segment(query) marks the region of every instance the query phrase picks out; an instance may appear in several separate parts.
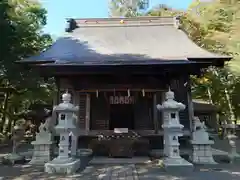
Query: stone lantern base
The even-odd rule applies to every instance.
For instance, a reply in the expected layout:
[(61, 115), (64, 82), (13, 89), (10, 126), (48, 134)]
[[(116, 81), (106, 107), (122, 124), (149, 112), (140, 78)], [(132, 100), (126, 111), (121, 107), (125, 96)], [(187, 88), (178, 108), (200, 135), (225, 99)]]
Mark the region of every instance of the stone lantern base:
[(191, 143), (193, 146), (193, 150), (191, 158), (192, 162), (196, 164), (217, 164), (214, 160), (212, 154), (212, 150), (211, 145), (214, 144), (214, 141), (209, 140), (205, 142), (197, 142), (192, 140)]
[(45, 140), (45, 142), (37, 141), (33, 141), (32, 143), (34, 146), (33, 155), (31, 161), (30, 160), (29, 164), (39, 165), (43, 165), (51, 160), (52, 150), (52, 142), (50, 141), (46, 142)]
[(72, 158), (62, 159), (58, 157), (45, 164), (45, 172), (50, 173), (48, 174), (53, 174), (57, 173), (62, 174), (71, 174), (76, 173), (76, 172), (80, 167), (80, 160)]
[(166, 157), (165, 159), (164, 157), (162, 164), (166, 171), (173, 171), (177, 170), (182, 171), (193, 171), (193, 164), (192, 164), (184, 159), (180, 157), (176, 158), (174, 158)]
[(12, 164), (12, 165), (20, 163), (21, 164), (23, 164), (25, 161), (25, 157), (21, 155), (20, 155), (17, 153), (11, 153), (3, 157), (2, 162), (4, 164)]

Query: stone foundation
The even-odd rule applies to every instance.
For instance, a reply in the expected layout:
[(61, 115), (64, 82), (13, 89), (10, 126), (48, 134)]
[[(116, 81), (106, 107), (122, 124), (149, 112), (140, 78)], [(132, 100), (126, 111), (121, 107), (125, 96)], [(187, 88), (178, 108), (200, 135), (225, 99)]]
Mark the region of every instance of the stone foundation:
[(54, 160), (45, 164), (45, 172), (50, 173), (48, 174), (53, 174), (57, 173), (62, 174), (71, 174), (76, 173), (76, 172), (80, 167), (80, 160), (71, 158), (67, 159), (65, 159), (55, 158)]
[(30, 160), (29, 164), (42, 165), (43, 165), (51, 160), (52, 151), (51, 151), (52, 146), (52, 142), (50, 142), (47, 144), (39, 144), (36, 142), (31, 143), (34, 145), (33, 155), (31, 161)]
[(191, 159), (193, 163), (198, 164), (217, 164), (214, 160), (213, 158), (211, 145), (215, 142), (211, 141), (209, 141), (208, 144), (197, 144), (193, 141), (192, 140), (193, 150)]
[(193, 164), (190, 163), (184, 159), (180, 157), (178, 158), (164, 158), (162, 164), (164, 168), (167, 172), (174, 172), (178, 171), (181, 172), (192, 172), (194, 167)]

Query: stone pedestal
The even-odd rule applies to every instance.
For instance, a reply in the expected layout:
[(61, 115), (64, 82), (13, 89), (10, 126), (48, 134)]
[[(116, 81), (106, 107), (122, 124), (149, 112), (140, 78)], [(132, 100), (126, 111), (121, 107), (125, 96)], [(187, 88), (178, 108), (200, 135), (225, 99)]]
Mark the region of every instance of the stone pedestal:
[[(70, 103), (71, 99), (71, 95), (68, 93), (66, 93), (62, 95), (62, 97), (63, 103), (60, 104), (54, 108), (54, 112), (57, 112), (59, 116), (58, 119), (58, 125), (55, 127), (56, 133), (60, 134), (59, 152), (58, 157), (49, 162), (45, 164), (45, 172), (52, 174), (52, 173), (71, 174), (76, 172), (80, 167), (80, 159), (77, 159), (73, 157), (69, 157), (69, 135), (70, 132), (74, 132), (76, 130), (76, 126), (74, 124), (75, 113), (78, 112), (78, 107)], [(71, 155), (73, 153), (71, 152), (70, 152)]]
[(209, 140), (209, 136), (205, 129), (205, 125), (203, 121), (203, 124), (198, 117), (194, 117), (194, 126), (193, 131), (194, 129), (192, 136), (192, 140), (190, 141), (193, 147), (192, 152), (191, 159), (193, 163), (198, 164), (217, 164), (214, 160), (212, 154), (212, 150), (211, 145), (213, 145), (215, 141)]
[(34, 144), (33, 156), (30, 162), (29, 163), (29, 164), (40, 165), (44, 165), (45, 163), (50, 161), (51, 160), (52, 150), (52, 142), (47, 142), (49, 143), (45, 142), (44, 144), (34, 141), (36, 142), (32, 142), (33, 146)]
[(37, 133), (36, 138), (36, 140), (31, 143), (34, 147), (33, 154), (31, 161), (30, 160), (29, 164), (40, 165), (44, 165), (45, 163), (50, 161), (51, 159), (52, 152), (52, 148), (51, 133), (46, 130), (43, 124), (41, 124), (39, 128), (39, 133)]
[(214, 160), (213, 158), (211, 145), (215, 143), (214, 142), (210, 140), (206, 142), (200, 142), (202, 143), (195, 141), (191, 140), (191, 142), (192, 146), (193, 146), (191, 159), (193, 163), (198, 164), (217, 164)]
[(3, 157), (2, 162), (4, 164), (12, 164), (10, 165), (19, 164), (17, 163), (21, 164), (25, 163), (25, 157), (17, 153), (12, 153), (10, 154), (9, 154)]
[(52, 161), (45, 164), (45, 172), (49, 173), (50, 174), (60, 173), (63, 174), (72, 174), (76, 172), (80, 167), (80, 160), (79, 160), (72, 158), (68, 158), (62, 159), (58, 157), (58, 158), (53, 159)]
[(157, 109), (162, 111), (163, 113), (164, 122), (162, 126), (164, 130), (164, 153), (165, 157), (163, 160), (163, 166), (164, 166), (166, 170), (175, 170), (179, 169), (180, 171), (184, 170), (191, 171), (193, 170), (193, 165), (184, 159), (180, 156), (179, 147), (179, 136), (182, 136), (183, 134), (182, 130), (184, 126), (180, 124), (179, 119), (179, 111), (183, 110), (185, 109), (185, 105), (174, 100), (174, 94), (170, 89), (166, 94), (166, 101), (161, 105), (157, 105)]

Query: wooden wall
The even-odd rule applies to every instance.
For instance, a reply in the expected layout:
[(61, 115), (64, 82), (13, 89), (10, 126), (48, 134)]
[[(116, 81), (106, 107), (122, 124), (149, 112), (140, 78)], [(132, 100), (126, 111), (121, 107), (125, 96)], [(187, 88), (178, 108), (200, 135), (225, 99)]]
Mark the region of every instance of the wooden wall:
[(135, 129), (142, 130), (150, 130), (154, 129), (153, 120), (153, 101), (152, 97), (144, 97), (140, 95), (138, 95), (138, 97), (134, 105), (134, 125)]
[[(156, 104), (152, 104), (153, 102), (153, 98), (150, 100), (146, 100), (146, 98), (139, 96), (138, 100), (136, 103), (134, 108), (135, 124), (134, 124), (136, 129), (143, 130), (154, 129), (154, 122), (153, 124), (154, 113), (157, 104), (162, 104), (163, 97), (163, 93), (159, 91), (160, 92), (156, 92)], [(90, 129), (94, 130), (101, 129), (105, 130), (109, 129), (109, 125), (110, 115), (108, 98), (104, 97), (104, 95), (100, 93), (98, 98), (96, 98), (96, 93), (91, 94), (90, 107), (91, 111), (90, 114)], [(176, 100), (185, 104), (186, 105), (186, 109), (180, 113), (180, 120), (181, 124), (183, 124), (186, 129), (190, 129), (189, 113), (188, 106), (188, 98), (187, 89), (184, 85), (188, 80), (188, 76), (182, 76), (170, 81), (171, 89), (175, 92), (175, 96)], [(82, 130), (86, 128), (86, 100), (87, 94), (82, 92), (76, 91), (72, 85), (70, 80), (66, 78), (61, 78), (59, 83), (61, 95), (67, 88), (72, 95), (75, 102), (72, 102), (76, 105), (79, 105), (79, 126)], [(158, 124), (159, 129), (161, 129), (162, 119), (161, 112), (157, 111), (155, 114)], [(164, 89), (167, 90), (165, 85)]]
[[(101, 94), (97, 97), (93, 95), (91, 97), (91, 126), (90, 126), (92, 130), (99, 130), (97, 129), (107, 130), (109, 129), (110, 113), (110, 108), (111, 108), (108, 100), (108, 96)], [(152, 98), (143, 97), (139, 96), (133, 106), (134, 120), (134, 128), (140, 130), (151, 130), (154, 128), (153, 125), (153, 121), (152, 117), (153, 111), (153, 107)]]
[(106, 97), (105, 98), (104, 94), (101, 94), (97, 97), (93, 95), (91, 97), (91, 108), (90, 125), (90, 129), (95, 130), (108, 130), (109, 128), (109, 121), (110, 119), (109, 114), (110, 116), (109, 108), (109, 104)]
[(187, 76), (184, 77), (180, 77), (177, 79), (171, 81), (171, 90), (174, 91), (175, 95), (175, 100), (182, 103), (187, 106), (186, 107), (185, 110), (179, 113), (180, 123), (185, 126), (183, 127), (186, 129), (190, 129), (190, 125), (191, 123), (189, 117), (189, 107), (188, 94), (188, 90), (187, 86), (189, 82), (189, 80)]

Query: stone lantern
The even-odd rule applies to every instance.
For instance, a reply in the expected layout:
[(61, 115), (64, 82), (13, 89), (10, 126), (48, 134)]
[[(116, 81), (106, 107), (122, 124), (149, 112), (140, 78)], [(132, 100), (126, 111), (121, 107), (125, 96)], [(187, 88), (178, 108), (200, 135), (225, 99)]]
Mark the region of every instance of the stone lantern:
[(230, 132), (227, 136), (229, 144), (231, 148), (229, 153), (229, 157), (232, 163), (233, 162), (236, 160), (239, 160), (240, 156), (237, 152), (236, 140), (238, 137), (234, 134), (230, 134)]
[(185, 105), (174, 100), (174, 92), (172, 92), (169, 88), (169, 91), (165, 93), (166, 101), (164, 101), (162, 105), (157, 104), (157, 109), (163, 112), (163, 119), (164, 121), (162, 127), (164, 130), (164, 154), (165, 158), (163, 160), (163, 165), (166, 169), (174, 167), (188, 167), (192, 169), (193, 165), (184, 159), (180, 156), (179, 147), (179, 140), (178, 140), (180, 136), (183, 136), (183, 132), (182, 130), (184, 126), (180, 124), (179, 119), (179, 111), (181, 111), (185, 109)]
[(12, 135), (13, 146), (12, 149), (12, 153), (9, 154), (3, 157), (3, 163), (9, 163), (13, 164), (18, 163), (23, 163), (25, 161), (25, 157), (21, 155), (17, 152), (17, 148), (20, 144), (21, 140), (23, 139), (25, 130), (23, 126), (23, 124), (19, 123), (20, 124), (16, 124), (13, 128)]
[(45, 164), (45, 171), (49, 173), (59, 173), (70, 174), (75, 172), (79, 169), (80, 165), (80, 160), (76, 159), (72, 157), (69, 157), (69, 133), (75, 131), (76, 127), (74, 124), (75, 113), (78, 111), (78, 106), (74, 106), (71, 102), (70, 104), (71, 99), (71, 95), (67, 92), (66, 93), (62, 95), (62, 98), (63, 102), (59, 104), (60, 105), (54, 107), (53, 111), (57, 113), (58, 115), (58, 123), (56, 127), (55, 126), (56, 133), (60, 135), (59, 149), (59, 153), (57, 157), (51, 161)]

